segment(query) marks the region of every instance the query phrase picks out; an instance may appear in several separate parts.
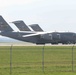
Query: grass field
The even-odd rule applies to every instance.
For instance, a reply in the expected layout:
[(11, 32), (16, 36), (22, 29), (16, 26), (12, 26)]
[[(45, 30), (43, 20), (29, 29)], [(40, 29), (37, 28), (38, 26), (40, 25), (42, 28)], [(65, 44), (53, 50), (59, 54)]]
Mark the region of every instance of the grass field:
[[(12, 72), (11, 70), (12, 75), (76, 75), (76, 47), (74, 47), (73, 54), (73, 62), (72, 59), (72, 46), (46, 46), (44, 50), (44, 63), (43, 63), (42, 59), (43, 59), (43, 47), (41, 46), (24, 46), (26, 47), (22, 46), (13, 46), (12, 49), (12, 63), (11, 65), (10, 63), (10, 48), (12, 47), (8, 46), (0, 46), (0, 75), (10, 75), (10, 64), (11, 66), (12, 68), (11, 67)], [(44, 65), (44, 73), (43, 70), (42, 64), (45, 64)], [(73, 72), (72, 69), (72, 62), (73, 64)]]

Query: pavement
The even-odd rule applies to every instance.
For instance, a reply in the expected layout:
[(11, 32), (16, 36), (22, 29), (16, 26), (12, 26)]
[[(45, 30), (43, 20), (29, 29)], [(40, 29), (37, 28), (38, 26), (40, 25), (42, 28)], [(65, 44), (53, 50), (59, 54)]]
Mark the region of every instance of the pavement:
[[(37, 45), (32, 43), (22, 42), (0, 42), (0, 46), (12, 46), (10, 45), (17, 46), (44, 46), (42, 45)], [(67, 44), (68, 45), (64, 44), (65, 45), (60, 44), (56, 45), (46, 44), (46, 46), (73, 46), (75, 44), (69, 44), (71, 45)], [(76, 47), (76, 44), (75, 45)]]

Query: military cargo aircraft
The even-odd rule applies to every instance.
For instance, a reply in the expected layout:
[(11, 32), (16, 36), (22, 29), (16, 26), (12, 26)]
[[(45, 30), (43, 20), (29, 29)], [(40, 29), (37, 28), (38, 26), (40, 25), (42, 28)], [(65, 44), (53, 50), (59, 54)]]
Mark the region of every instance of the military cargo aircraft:
[(0, 17), (0, 32), (1, 30), (0, 35), (8, 37), (22, 41), (24, 41), (38, 44), (47, 44), (45, 43), (57, 44), (59, 43), (66, 44), (70, 43), (68, 44), (72, 43), (76, 43), (76, 33), (70, 32), (42, 32), (44, 31), (40, 32), (32, 31), (27, 28), (26, 32), (24, 29), (24, 31), (20, 31), (18, 32), (13, 30), (10, 26), (4, 19), (1, 15)]
[[(75, 38), (76, 40), (76, 34), (71, 32), (53, 32), (50, 34), (48, 34), (53, 41), (54, 42), (50, 42), (53, 44), (57, 44), (59, 43), (66, 44), (74, 44), (76, 42)], [(20, 31), (24, 30), (22, 31), (28, 31), (26, 30), (31, 31), (26, 24), (22, 21), (13, 21), (15, 22), (11, 22), (13, 23), (18, 27)], [(33, 25), (29, 25), (34, 31), (39, 32), (44, 32), (42, 28), (37, 24), (31, 24)], [(35, 33), (34, 35), (36, 35)], [(47, 39), (49, 39), (48, 37)], [(22, 29), (22, 27), (23, 27), (23, 28)], [(45, 34), (45, 36), (46, 36), (46, 35)]]
[[(21, 31), (17, 32), (13, 30), (10, 26), (4, 19), (1, 15), (0, 17), (0, 32), (1, 30), (0, 35), (8, 37), (22, 41), (24, 41), (38, 44), (42, 44), (49, 43), (53, 42), (50, 37), (49, 34), (47, 37), (46, 35), (50, 33), (43, 32), (45, 33), (41, 33), (32, 31)], [(48, 39), (47, 40), (47, 38), (48, 38)]]

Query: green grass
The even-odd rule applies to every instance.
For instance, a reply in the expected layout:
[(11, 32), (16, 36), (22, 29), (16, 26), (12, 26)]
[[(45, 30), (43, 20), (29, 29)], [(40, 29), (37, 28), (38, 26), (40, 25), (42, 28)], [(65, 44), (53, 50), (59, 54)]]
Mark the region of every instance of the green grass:
[[(19, 46), (21, 47), (17, 46), (13, 46), (12, 49), (12, 75), (76, 75), (76, 47), (74, 47), (73, 56), (73, 61), (74, 65), (73, 66), (73, 71), (75, 72), (72, 72), (72, 46), (46, 46), (44, 52), (44, 71), (43, 73), (42, 64), (42, 55), (43, 49), (42, 51), (43, 47), (41, 46)], [(10, 75), (10, 46), (1, 46), (0, 49), (0, 75)]]

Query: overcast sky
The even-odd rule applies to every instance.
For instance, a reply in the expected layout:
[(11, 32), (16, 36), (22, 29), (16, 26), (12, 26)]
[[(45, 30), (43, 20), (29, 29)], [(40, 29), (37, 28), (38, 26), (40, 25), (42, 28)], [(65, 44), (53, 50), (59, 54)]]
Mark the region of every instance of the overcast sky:
[[(27, 25), (34, 24), (34, 23), (38, 24), (42, 27), (44, 31), (67, 31), (76, 32), (76, 0), (0, 0), (0, 15), (2, 15), (8, 23), (16, 20), (23, 20)], [(10, 25), (12, 25), (11, 23)]]

